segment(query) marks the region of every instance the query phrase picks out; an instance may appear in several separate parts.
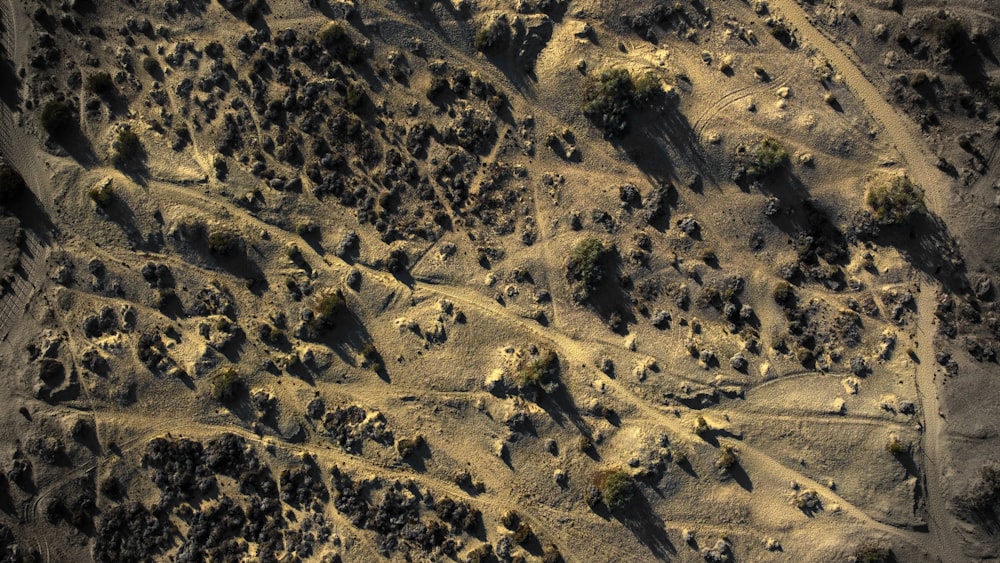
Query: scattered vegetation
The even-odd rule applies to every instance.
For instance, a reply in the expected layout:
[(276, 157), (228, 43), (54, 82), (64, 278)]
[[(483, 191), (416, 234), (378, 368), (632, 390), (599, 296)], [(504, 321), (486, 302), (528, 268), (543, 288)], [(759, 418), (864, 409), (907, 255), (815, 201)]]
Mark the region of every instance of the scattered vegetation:
[(651, 71), (635, 77), (627, 69), (619, 67), (606, 70), (588, 84), (584, 91), (584, 99), (583, 112), (610, 137), (623, 135), (628, 128), (627, 115), (630, 109), (641, 106), (651, 101), (663, 91), (659, 77)]
[(926, 212), (923, 189), (906, 176), (898, 175), (886, 180), (882, 178), (874, 180), (870, 183), (866, 198), (866, 202), (872, 209), (877, 220), (885, 224), (896, 225), (903, 223), (917, 214)]
[(69, 104), (64, 101), (53, 100), (46, 103), (41, 114), (41, 125), (49, 135), (56, 135), (69, 129), (74, 125), (75, 117), (74, 113)]
[(228, 366), (219, 369), (212, 378), (211, 386), (212, 398), (221, 403), (230, 403), (237, 398), (243, 387), (244, 383), (238, 370), (233, 366)]
[(587, 237), (575, 245), (570, 254), (567, 264), (567, 278), (573, 283), (578, 284), (578, 295), (581, 300), (586, 300), (597, 288), (604, 276), (604, 267), (602, 263), (607, 251), (602, 241), (595, 237)]

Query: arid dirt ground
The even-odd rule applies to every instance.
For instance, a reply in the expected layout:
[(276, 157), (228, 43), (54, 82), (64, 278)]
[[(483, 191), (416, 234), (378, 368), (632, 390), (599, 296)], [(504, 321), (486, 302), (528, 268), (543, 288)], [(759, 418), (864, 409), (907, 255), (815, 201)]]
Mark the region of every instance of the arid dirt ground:
[(868, 0), (516, 0), (0, 0), (0, 268), (0, 357), (7, 408), (0, 410), (0, 561), (186, 561), (987, 561), (1000, 559), (1000, 236), (1000, 166), (1000, 9), (986, 1)]

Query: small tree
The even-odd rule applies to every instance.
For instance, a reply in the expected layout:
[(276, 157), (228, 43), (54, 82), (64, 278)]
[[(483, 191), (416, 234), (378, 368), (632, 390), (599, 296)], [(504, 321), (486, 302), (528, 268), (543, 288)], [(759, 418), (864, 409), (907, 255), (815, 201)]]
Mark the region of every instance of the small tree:
[(341, 291), (339, 290), (329, 290), (323, 293), (317, 301), (313, 310), (314, 315), (313, 320), (314, 328), (331, 328), (335, 326), (337, 318), (346, 306), (346, 302)]
[(768, 137), (761, 140), (754, 148), (752, 152), (752, 158), (749, 166), (747, 172), (750, 176), (759, 177), (766, 176), (777, 171), (786, 165), (789, 157), (787, 151), (782, 144), (773, 138)]
[(222, 403), (229, 403), (235, 400), (239, 395), (243, 388), (244, 384), (239, 372), (234, 366), (226, 366), (218, 370), (212, 378), (212, 398)]
[(502, 14), (493, 18), (477, 32), (475, 39), (475, 46), (478, 51), (486, 51), (507, 41), (510, 36), (510, 27), (506, 15)]
[(595, 484), (601, 494), (601, 498), (606, 506), (612, 510), (624, 507), (631, 501), (635, 493), (635, 485), (631, 474), (623, 469), (618, 468), (612, 470), (606, 471), (599, 474)]
[(123, 129), (118, 132), (115, 140), (112, 144), (112, 161), (115, 166), (119, 168), (125, 168), (135, 164), (135, 162), (143, 157), (144, 151), (142, 144), (137, 134), (130, 129)]
[(235, 249), (239, 242), (239, 236), (234, 232), (225, 228), (212, 229), (207, 239), (209, 251), (213, 254), (221, 256), (227, 255)]
[(606, 255), (607, 250), (601, 240), (595, 237), (587, 237), (581, 241), (572, 249), (566, 266), (568, 279), (572, 282), (578, 284), (580, 297), (586, 299), (596, 290), (604, 275), (603, 260)]

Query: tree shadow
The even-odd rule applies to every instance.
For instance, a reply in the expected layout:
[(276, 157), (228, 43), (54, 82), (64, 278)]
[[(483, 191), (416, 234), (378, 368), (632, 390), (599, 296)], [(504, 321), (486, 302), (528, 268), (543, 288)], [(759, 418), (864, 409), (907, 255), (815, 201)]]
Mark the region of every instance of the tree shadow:
[(732, 466), (727, 469), (727, 475), (731, 478), (741, 487), (748, 492), (753, 492), (753, 483), (749, 476), (741, 465), (737, 460)]
[(92, 167), (97, 165), (101, 162), (93, 149), (90, 141), (80, 129), (78, 125), (74, 125), (49, 136), (47, 144), (51, 143), (63, 150), (66, 154), (80, 165), (86, 167)]
[(670, 557), (678, 552), (666, 534), (666, 524), (654, 511), (642, 493), (637, 491), (628, 505), (613, 512), (614, 517), (632, 532), (638, 541), (646, 547), (657, 560), (664, 561)]
[(875, 240), (893, 246), (908, 258), (909, 263), (939, 282), (948, 293), (966, 294), (972, 289), (967, 276), (966, 266), (959, 247), (958, 241), (952, 236), (943, 220), (930, 212), (911, 217), (905, 225), (893, 226), (883, 226)]
[(711, 183), (718, 183), (712, 172), (716, 168), (711, 166), (703, 150), (701, 141), (685, 115), (681, 112), (677, 103), (672, 100), (663, 100), (659, 103), (641, 111), (634, 110), (628, 115), (629, 128), (625, 135), (610, 140), (616, 147), (629, 156), (640, 170), (649, 178), (653, 185), (668, 184), (677, 177), (677, 165), (682, 164), (707, 176)]

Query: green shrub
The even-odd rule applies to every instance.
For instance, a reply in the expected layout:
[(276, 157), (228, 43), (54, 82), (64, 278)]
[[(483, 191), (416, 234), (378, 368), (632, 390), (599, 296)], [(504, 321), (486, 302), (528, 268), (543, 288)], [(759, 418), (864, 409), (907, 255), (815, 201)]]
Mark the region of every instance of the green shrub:
[(86, 83), (87, 90), (92, 93), (101, 96), (105, 96), (111, 94), (115, 88), (112, 78), (108, 72), (99, 72), (89, 76)]
[(602, 499), (608, 508), (613, 510), (626, 506), (632, 499), (635, 492), (635, 486), (631, 475), (626, 471), (622, 469), (615, 469), (601, 473), (598, 477), (596, 485), (601, 493)]
[(584, 99), (583, 112), (600, 128), (609, 136), (619, 136), (627, 130), (627, 115), (629, 110), (649, 102), (662, 92), (660, 79), (654, 72), (650, 71), (636, 78), (631, 75), (627, 69), (619, 67), (606, 70), (588, 84), (584, 91)]
[(209, 251), (213, 254), (221, 256), (228, 254), (234, 250), (238, 244), (239, 238), (236, 233), (228, 229), (222, 228), (218, 228), (211, 231), (208, 237), (208, 245)]
[(886, 224), (901, 224), (914, 215), (926, 212), (923, 189), (908, 177), (900, 175), (893, 177), (887, 181), (881, 179), (873, 181), (868, 190), (866, 202), (872, 209), (877, 220)]
[(318, 35), (318, 41), (336, 58), (353, 64), (361, 60), (363, 55), (363, 49), (356, 44), (348, 33), (345, 27), (339, 22), (331, 22), (322, 28)]
[(788, 161), (789, 157), (788, 153), (781, 143), (772, 138), (768, 137), (760, 141), (753, 150), (750, 165), (747, 171), (750, 176), (759, 177), (766, 176), (784, 167)]
[(597, 288), (604, 275), (604, 267), (602, 263), (605, 257), (607, 250), (601, 240), (595, 237), (588, 237), (577, 243), (571, 252), (567, 264), (567, 276), (570, 281), (579, 284), (579, 291), (582, 299), (588, 298)]
[(53, 100), (46, 103), (41, 114), (41, 124), (45, 131), (51, 135), (56, 135), (67, 130), (74, 125), (75, 117), (73, 110), (66, 102)]
[(526, 358), (516, 373), (516, 383), (520, 389), (537, 389), (549, 394), (557, 389), (560, 365), (558, 356), (554, 351), (546, 349), (541, 351), (538, 355)]
[(502, 14), (493, 18), (477, 32), (475, 39), (475, 46), (478, 51), (486, 51), (498, 45), (505, 43), (510, 38), (510, 28), (506, 16)]
[(331, 328), (336, 325), (336, 320), (339, 315), (346, 306), (346, 302), (340, 290), (328, 290), (321, 295), (317, 301), (313, 310), (314, 318), (314, 323), (316, 328)]
[(235, 400), (239, 395), (243, 388), (244, 384), (239, 372), (234, 366), (228, 366), (219, 369), (214, 375), (211, 380), (212, 388), (211, 390), (213, 399), (222, 403), (229, 403)]
[(138, 135), (129, 129), (123, 129), (119, 131), (115, 140), (112, 144), (112, 163), (121, 169), (133, 164), (144, 155), (144, 150)]
[(26, 184), (23, 178), (15, 169), (3, 163), (0, 167), (0, 203), (9, 203), (17, 200), (26, 188)]

